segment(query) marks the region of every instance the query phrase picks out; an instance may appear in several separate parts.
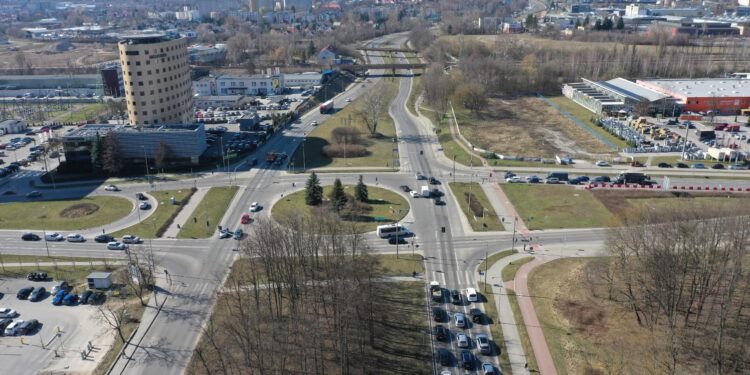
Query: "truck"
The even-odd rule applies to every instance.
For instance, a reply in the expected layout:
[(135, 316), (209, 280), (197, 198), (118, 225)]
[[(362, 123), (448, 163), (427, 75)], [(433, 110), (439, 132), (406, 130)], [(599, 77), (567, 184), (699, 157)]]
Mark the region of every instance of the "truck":
[(423, 185), (421, 188), (420, 192), (423, 197), (428, 198), (431, 196), (431, 192), (429, 186), (427, 185)]
[(436, 281), (431, 281), (430, 284), (430, 290), (431, 296), (434, 301), (438, 302), (442, 300), (442, 290), (438, 282)]
[(716, 134), (714, 130), (696, 130), (696, 134), (701, 141), (705, 140), (709, 140), (716, 139)]
[(633, 184), (633, 183), (641, 185), (651, 185), (654, 183), (650, 179), (650, 177), (640, 172), (635, 172), (625, 171), (620, 173), (618, 177), (615, 179), (614, 183), (619, 184)]
[(332, 99), (327, 101), (320, 105), (319, 109), (321, 114), (329, 113), (333, 112), (334, 108), (334, 100)]
[(277, 158), (277, 154), (275, 151), (271, 151), (266, 154), (266, 162), (269, 164), (273, 163)]

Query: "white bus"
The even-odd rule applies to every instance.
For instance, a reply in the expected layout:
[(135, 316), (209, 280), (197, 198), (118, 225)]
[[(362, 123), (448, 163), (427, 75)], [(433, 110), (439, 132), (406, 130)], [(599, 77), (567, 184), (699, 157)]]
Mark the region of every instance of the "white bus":
[(403, 237), (411, 234), (411, 232), (405, 227), (400, 224), (389, 224), (387, 225), (382, 225), (377, 227), (377, 234), (380, 238), (399, 237)]

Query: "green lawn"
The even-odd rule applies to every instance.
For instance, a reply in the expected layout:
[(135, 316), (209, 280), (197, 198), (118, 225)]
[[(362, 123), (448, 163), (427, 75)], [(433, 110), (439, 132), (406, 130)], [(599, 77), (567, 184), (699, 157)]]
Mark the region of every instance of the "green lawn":
[(591, 121), (592, 116), (596, 116), (594, 113), (579, 105), (565, 96), (558, 96), (554, 97), (548, 97), (547, 99), (561, 107), (564, 110), (568, 112), (579, 120), (584, 124), (595, 130), (598, 133), (602, 135), (617, 146), (619, 150), (629, 147), (626, 142), (611, 134), (603, 128), (596, 125)]
[[(155, 197), (159, 204), (154, 213), (140, 223), (111, 234), (117, 238), (128, 234), (138, 236), (142, 238), (154, 238), (159, 237), (172, 221), (182, 208), (194, 191), (191, 189), (182, 189), (180, 190), (171, 190), (151, 192), (149, 194)], [(175, 197), (176, 201), (183, 204), (172, 205), (170, 201), (171, 197)]]
[[(496, 306), (494, 295), (490, 286), (482, 282), (478, 282), (478, 287), (487, 300), (484, 304), (484, 310), (486, 315), (489, 320), (488, 324), (492, 335), (492, 339), (500, 350), (499, 363), (503, 374), (511, 374), (511, 368), (508, 354), (503, 335), (503, 329)], [(483, 292), (486, 290), (490, 292)]]
[(658, 198), (630, 198), (626, 201), (632, 206), (638, 208), (647, 208), (659, 210), (665, 208), (674, 207), (678, 205), (683, 205), (687, 203), (691, 205), (702, 205), (722, 209), (730, 209), (734, 207), (750, 205), (750, 197), (740, 195), (733, 197), (704, 197), (696, 196), (689, 198), (666, 197)]
[(579, 190), (563, 185), (501, 184), (502, 188), (529, 230), (561, 228), (573, 228), (606, 227), (617, 223), (615, 216), (607, 210), (605, 206), (587, 190)]
[(86, 197), (81, 199), (46, 201), (13, 202), (0, 204), (0, 229), (30, 229), (51, 231), (56, 230), (75, 230), (99, 227), (120, 219), (128, 215), (133, 209), (133, 203), (129, 200), (124, 198), (107, 196), (98, 196), (96, 197)]
[(399, 258), (396, 258), (396, 254), (391, 254), (373, 255), (378, 259), (379, 265), (376, 272), (385, 276), (411, 276), (413, 271), (423, 275), (424, 273), (424, 265), (422, 255), (418, 254), (411, 255), (411, 250), (408, 245), (400, 246)]
[(82, 122), (90, 120), (93, 120), (100, 115), (105, 114), (108, 110), (106, 103), (93, 103), (85, 106), (79, 109), (73, 110), (68, 114), (60, 118), (59, 117), (59, 122)]
[[(397, 92), (398, 88), (398, 79), (382, 78), (370, 89), (385, 91), (383, 103), (383, 108), (377, 129), (378, 135), (370, 136), (368, 131), (358, 112), (362, 107), (362, 98), (358, 98), (316, 127), (313, 131), (309, 133), (304, 142), (304, 147), (298, 147), (291, 160), (290, 168), (296, 169), (307, 168), (344, 167), (392, 167), (394, 157), (398, 157), (392, 150), (396, 146), (394, 139), (396, 135), (394, 122), (389, 115), (387, 109)], [(332, 133), (334, 129), (345, 126), (344, 122), (351, 121), (350, 126), (360, 131), (369, 155), (360, 157), (342, 157), (330, 158), (322, 154), (323, 147), (333, 143)], [(341, 108), (345, 102), (340, 98), (336, 108)]]
[(519, 332), (521, 343), (524, 349), (524, 353), (529, 366), (529, 370), (536, 370), (538, 367), (535, 356), (522, 315), (520, 309), (515, 292), (511, 290), (507, 290), (509, 301), (515, 318), (516, 326)]
[[(475, 183), (451, 182), (449, 185), (464, 214), (472, 227), (474, 231), (500, 231), (505, 230), (503, 226), (479, 183)], [(477, 216), (470, 210), (468, 200), (464, 193), (471, 193), (479, 202), (485, 210), (484, 217)]]
[[(367, 221), (356, 221), (357, 229), (362, 233), (374, 231), (377, 226), (401, 220), (409, 212), (410, 206), (408, 202), (405, 198), (398, 194), (389, 190), (372, 186), (368, 186), (369, 199), (368, 203), (372, 209), (365, 217)], [(272, 207), (271, 211), (271, 215), (276, 218), (280, 218), (288, 215), (311, 214), (310, 206), (305, 205), (305, 190), (302, 190), (286, 196)], [(348, 195), (353, 195), (354, 191), (354, 186), (350, 185), (343, 186)], [(324, 186), (324, 200), (326, 200), (333, 186)]]
[(502, 273), (502, 279), (505, 283), (505, 281), (510, 281), (514, 279), (519, 268), (523, 265), (533, 260), (533, 257), (525, 257), (510, 263), (505, 267), (503, 268)]
[(513, 254), (513, 250), (506, 250), (490, 255), (487, 260), (482, 261), (478, 267), (479, 271), (483, 272), (487, 269), (491, 268), (496, 262), (505, 257), (509, 256)]
[[(207, 238), (216, 232), (216, 228), (227, 211), (228, 207), (239, 188), (235, 186), (229, 187), (214, 187), (209, 190), (193, 212), (192, 216), (199, 218), (197, 222), (190, 220), (183, 225), (177, 236), (179, 238)], [(206, 221), (212, 224), (206, 227)]]

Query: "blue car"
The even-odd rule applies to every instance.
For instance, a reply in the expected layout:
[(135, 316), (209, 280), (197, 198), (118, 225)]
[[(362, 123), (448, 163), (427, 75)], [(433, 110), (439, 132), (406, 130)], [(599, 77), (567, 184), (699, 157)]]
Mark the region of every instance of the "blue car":
[(61, 290), (56, 293), (54, 299), (53, 297), (52, 304), (55, 305), (60, 305), (63, 303), (63, 299), (64, 299), (67, 293), (65, 290)]
[(76, 294), (72, 293), (71, 294), (67, 294), (63, 299), (63, 304), (66, 305), (70, 306), (75, 304), (78, 302), (79, 298), (80, 297)]
[(238, 228), (234, 233), (234, 239), (239, 240), (243, 237), (243, 233), (244, 234), (242, 229)]

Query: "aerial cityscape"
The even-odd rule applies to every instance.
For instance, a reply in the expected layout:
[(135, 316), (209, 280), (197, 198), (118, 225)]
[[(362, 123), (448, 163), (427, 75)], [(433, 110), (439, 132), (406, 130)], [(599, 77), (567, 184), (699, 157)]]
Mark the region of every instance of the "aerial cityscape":
[(750, 374), (750, 0), (466, 0), (294, 0), (100, 1), (7, 0), (0, 2), (0, 344), (0, 374), (481, 374), (485, 375)]

